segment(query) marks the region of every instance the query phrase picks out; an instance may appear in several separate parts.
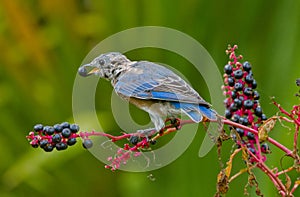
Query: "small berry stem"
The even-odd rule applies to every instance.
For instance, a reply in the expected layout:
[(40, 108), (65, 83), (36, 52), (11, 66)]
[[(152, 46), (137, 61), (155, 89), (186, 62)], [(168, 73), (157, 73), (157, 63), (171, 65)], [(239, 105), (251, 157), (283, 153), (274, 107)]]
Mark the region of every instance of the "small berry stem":
[(290, 194), (293, 194), (300, 184), (300, 180), (297, 180), (294, 184), (293, 188), (291, 189)]
[(128, 138), (132, 136), (134, 134), (132, 133), (127, 133), (120, 136), (116, 136), (103, 132), (92, 131), (90, 132), (79, 132), (81, 133), (77, 134), (77, 137), (80, 137), (84, 139), (84, 138), (88, 138), (90, 136), (101, 136), (110, 138), (112, 141), (113, 142)]
[(295, 169), (293, 165), (292, 167), (290, 167), (286, 169), (276, 173), (275, 175), (278, 177), (279, 176), (286, 173), (291, 171)]
[[(292, 151), (283, 145), (272, 138), (270, 137), (269, 136), (267, 140), (274, 145), (285, 152), (287, 156), (293, 157), (294, 159), (294, 156), (293, 151)], [(223, 123), (229, 125), (243, 129), (248, 131), (254, 134), (254, 135), (258, 135), (258, 131), (257, 131), (253, 129), (235, 122), (225, 119), (223, 119)]]
[(257, 167), (261, 169), (271, 180), (278, 189), (280, 191), (284, 191), (284, 193), (286, 193), (286, 189), (284, 185), (280, 179), (273, 173), (271, 169), (268, 168), (265, 164), (266, 163), (260, 162), (257, 165)]

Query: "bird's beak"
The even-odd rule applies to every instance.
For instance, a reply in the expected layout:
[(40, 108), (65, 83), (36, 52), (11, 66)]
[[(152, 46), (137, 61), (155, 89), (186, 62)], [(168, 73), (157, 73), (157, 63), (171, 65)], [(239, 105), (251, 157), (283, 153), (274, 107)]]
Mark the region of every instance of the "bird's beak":
[(98, 73), (100, 69), (97, 67), (95, 67), (91, 62), (90, 64), (86, 64), (82, 66), (78, 69), (78, 74), (84, 77), (85, 77)]
[(88, 72), (88, 75), (91, 75), (97, 73), (99, 70), (99, 68), (94, 68)]

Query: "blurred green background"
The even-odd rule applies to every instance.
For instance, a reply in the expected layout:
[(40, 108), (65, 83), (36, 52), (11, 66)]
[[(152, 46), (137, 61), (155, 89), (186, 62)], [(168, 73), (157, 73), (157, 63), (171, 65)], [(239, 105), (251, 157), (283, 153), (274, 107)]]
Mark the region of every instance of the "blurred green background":
[[(104, 164), (100, 162), (87, 151), (82, 149), (80, 143), (66, 151), (47, 153), (30, 147), (25, 137), (35, 123), (51, 124), (64, 121), (72, 121), (72, 87), (77, 70), (86, 54), (100, 41), (113, 34), (132, 27), (149, 25), (164, 26), (179, 30), (195, 38), (208, 50), (221, 70), (228, 60), (224, 52), (228, 44), (239, 44), (239, 52), (252, 63), (255, 77), (259, 85), (258, 89), (262, 96), (261, 102), (265, 112), (269, 117), (277, 112), (276, 108), (270, 104), (269, 96), (276, 96), (278, 102), (288, 109), (300, 101), (293, 95), (298, 91), (294, 80), (300, 76), (300, 1), (248, 1), (156, 0), (149, 1), (137, 0), (64, 0), (26, 0), (0, 0), (0, 7), (0, 133), (0, 196), (146, 196), (213, 196), (219, 167), (215, 148), (205, 158), (198, 158), (198, 151), (204, 135), (204, 128), (200, 127), (195, 140), (183, 155), (173, 163), (161, 169), (145, 173), (112, 172), (103, 168)], [(205, 83), (192, 76), (195, 72), (190, 70), (187, 62), (179, 56), (163, 50), (143, 49), (127, 53), (131, 59), (146, 59), (171, 65), (186, 75), (203, 97), (210, 100)], [(98, 98), (98, 114), (107, 114), (103, 123), (108, 131), (119, 130), (109, 110), (109, 98)], [(241, 196), (248, 178), (244, 174), (231, 184), (228, 196)], [(267, 177), (258, 172), (258, 180), (265, 196), (276, 196), (276, 190)], [(286, 130), (278, 125), (272, 136), (283, 141), (289, 148), (291, 135), (286, 134)], [(268, 164), (278, 166), (282, 153), (275, 149)], [(140, 113), (142, 118), (137, 117), (137, 121), (145, 122), (149, 120), (146, 114), (132, 108), (132, 112)], [(224, 162), (228, 154), (231, 144), (227, 143), (224, 149)], [(237, 171), (243, 164), (238, 158), (234, 166)], [(110, 83), (104, 83), (103, 91), (111, 91)], [(155, 177), (155, 182), (146, 177), (151, 174)], [(284, 166), (292, 162), (288, 159), (284, 159)], [(255, 189), (249, 191), (253, 197)], [(300, 195), (298, 190), (295, 196)]]

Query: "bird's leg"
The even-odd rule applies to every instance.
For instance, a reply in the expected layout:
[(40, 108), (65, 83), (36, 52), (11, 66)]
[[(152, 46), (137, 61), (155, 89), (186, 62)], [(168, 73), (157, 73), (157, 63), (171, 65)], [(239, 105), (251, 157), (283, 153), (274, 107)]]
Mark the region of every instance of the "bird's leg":
[[(131, 136), (134, 137), (132, 140), (130, 140), (132, 144), (137, 144), (138, 140), (140, 139), (137, 139), (143, 137), (148, 139), (146, 140), (151, 143), (153, 145), (157, 144), (155, 139), (152, 139), (152, 135), (153, 137), (157, 132), (155, 128), (148, 128), (150, 129), (138, 130), (137, 129), (138, 136)], [(161, 129), (157, 135), (159, 135), (163, 134), (163, 129)], [(161, 132), (162, 130), (162, 134)]]
[(139, 137), (149, 137), (153, 135), (157, 132), (155, 128), (147, 128), (149, 129), (137, 130), (137, 132)]

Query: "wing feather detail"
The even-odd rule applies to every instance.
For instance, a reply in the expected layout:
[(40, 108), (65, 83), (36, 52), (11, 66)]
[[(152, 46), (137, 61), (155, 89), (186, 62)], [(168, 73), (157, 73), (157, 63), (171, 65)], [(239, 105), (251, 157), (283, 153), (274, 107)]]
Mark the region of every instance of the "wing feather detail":
[(141, 61), (136, 63), (123, 73), (120, 76), (114, 85), (114, 88), (117, 94), (120, 94), (127, 97), (133, 97), (141, 99), (152, 99), (168, 101), (173, 101), (189, 103), (200, 104), (207, 106), (210, 106), (193, 88), (180, 77), (170, 70), (164, 67), (154, 63), (146, 61)]

